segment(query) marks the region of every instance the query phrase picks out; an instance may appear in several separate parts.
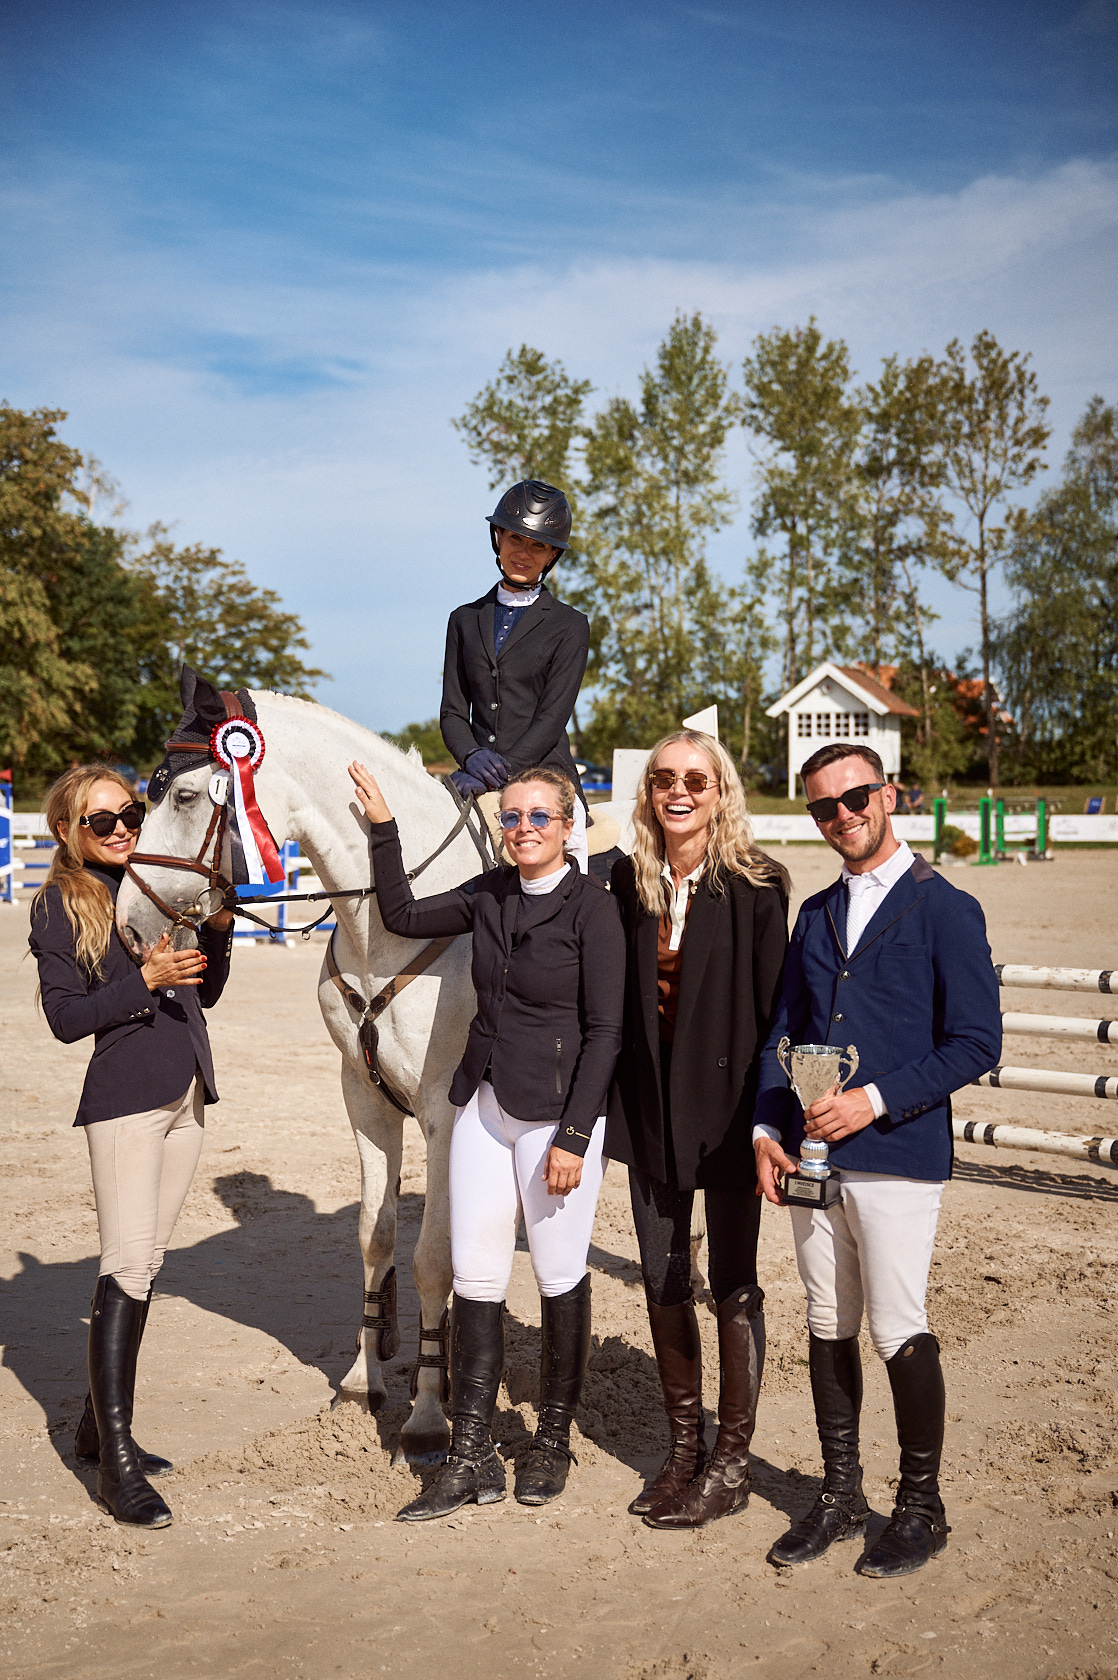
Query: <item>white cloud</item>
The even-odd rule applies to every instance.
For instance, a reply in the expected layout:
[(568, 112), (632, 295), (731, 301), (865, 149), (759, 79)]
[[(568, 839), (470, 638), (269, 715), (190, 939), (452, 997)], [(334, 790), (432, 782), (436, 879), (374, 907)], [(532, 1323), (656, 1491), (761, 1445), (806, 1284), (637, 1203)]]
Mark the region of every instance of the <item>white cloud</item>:
[[(1113, 276), (1118, 214), (1118, 166), (1076, 161), (1034, 176), (980, 178), (954, 194), (887, 193), (881, 182), (812, 187), (813, 210), (800, 189), (756, 212), (761, 222), (784, 217), (783, 258), (734, 263), (573, 255), (565, 267), (530, 265), (436, 276), (324, 259), (317, 273), (303, 250), (295, 283), (290, 251), (234, 233), (167, 240), (144, 234), (121, 182), (71, 180), (37, 192), (26, 184), (6, 200), (22, 231), (10, 248), (1, 391), (20, 406), (59, 405), (72, 411), (65, 435), (102, 459), (132, 497), (134, 521), (177, 520), (180, 540), (207, 540), (242, 558), (259, 581), (278, 587), (312, 632), (315, 658), (339, 679), (323, 698), (361, 720), (388, 728), (436, 710), (444, 623), (449, 608), (491, 582), (484, 516), (492, 496), (448, 423), (514, 344), (533, 342), (605, 391), (631, 390), (676, 309), (701, 309), (719, 327), (723, 352), (739, 361), (756, 332), (816, 315), (825, 333), (845, 336), (863, 377), (891, 350), (912, 353), (989, 327), (1007, 347), (1032, 350), (1042, 387), (1053, 397), (1055, 467), (1077, 413), (1095, 390), (1118, 397)], [(942, 640), (949, 649), (970, 640), (969, 599), (948, 593)], [(734, 565), (747, 541), (746, 495), (741, 520), (716, 548), (723, 565)], [(748, 457), (739, 438), (731, 459), (744, 491)], [(746, 221), (735, 244), (755, 247)]]

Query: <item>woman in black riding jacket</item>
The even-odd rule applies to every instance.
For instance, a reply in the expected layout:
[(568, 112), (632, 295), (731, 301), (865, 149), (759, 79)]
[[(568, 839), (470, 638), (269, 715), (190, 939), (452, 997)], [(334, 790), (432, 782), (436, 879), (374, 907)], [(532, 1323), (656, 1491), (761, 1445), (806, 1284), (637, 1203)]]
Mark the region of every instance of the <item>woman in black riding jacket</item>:
[(90, 1155), (101, 1248), (100, 1272), (91, 1310), (88, 1344), (89, 1389), (75, 1444), (79, 1459), (99, 1462), (97, 1492), (118, 1521), (156, 1529), (172, 1522), (172, 1513), (146, 1477), (171, 1470), (170, 1461), (141, 1451), (131, 1434), (137, 1360), (153, 1286), (201, 1152), (205, 1104), (218, 1101), (203, 1010), (217, 1002), (227, 979), (233, 917), (223, 910), (200, 928), (198, 950), (172, 950), (166, 933), (138, 967), (115, 932), (115, 901), (126, 861), (133, 853), (145, 810), (127, 780), (101, 765), (68, 770), (47, 794), (47, 821), (58, 846), (45, 882), (32, 902), (29, 943), (38, 963), (41, 1003), (53, 1035), (66, 1044), (93, 1035), (94, 1045), (75, 1122), (84, 1128)]
[(447, 1515), (472, 1499), (485, 1504), (505, 1496), (505, 1473), (489, 1435), (505, 1358), (501, 1315), (522, 1216), (541, 1299), (542, 1337), (539, 1419), (529, 1458), (515, 1481), (515, 1497), (524, 1504), (543, 1504), (563, 1491), (570, 1460), (570, 1428), (582, 1385), (590, 1342), (590, 1284), (585, 1261), (604, 1169), (602, 1115), (619, 1044), (624, 992), (624, 937), (610, 893), (570, 862), (563, 847), (572, 830), (575, 790), (565, 775), (550, 766), (532, 767), (501, 790), (501, 826), (514, 867), (492, 871), (445, 893), (416, 901), (404, 872), (396, 826), (372, 774), (356, 762), (349, 769), (369, 821), (377, 901), (385, 928), (406, 938), (427, 939), (472, 932), (477, 1011), (449, 1095), (457, 1110), (450, 1148), (449, 1175), (453, 1285), (450, 1356), (453, 1432), (450, 1456), (427, 1491), (398, 1514), (406, 1522)]

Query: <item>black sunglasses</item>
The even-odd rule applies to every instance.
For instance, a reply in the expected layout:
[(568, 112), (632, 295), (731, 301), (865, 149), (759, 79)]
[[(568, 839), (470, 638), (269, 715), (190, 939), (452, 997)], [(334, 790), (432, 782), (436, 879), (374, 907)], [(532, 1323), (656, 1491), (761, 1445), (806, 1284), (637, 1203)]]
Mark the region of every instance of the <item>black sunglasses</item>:
[(841, 805), (851, 814), (858, 814), (865, 810), (872, 793), (883, 788), (886, 784), (879, 782), (874, 782), (850, 788), (837, 798), (827, 797), (807, 802), (807, 811), (818, 824), (833, 821), (838, 814)]
[(524, 813), (511, 808), (501, 810), (499, 814), (499, 825), (505, 831), (515, 830), (520, 824), (522, 817), (526, 815), (529, 823), (532, 827), (541, 830), (546, 829), (552, 821), (561, 821), (566, 820), (558, 813), (553, 813), (541, 808), (536, 808)]
[(138, 832), (145, 818), (146, 810), (144, 802), (140, 800), (135, 800), (116, 813), (103, 810), (84, 815), (79, 820), (79, 825), (88, 827), (96, 837), (104, 839), (113, 834), (119, 821), (130, 832)]

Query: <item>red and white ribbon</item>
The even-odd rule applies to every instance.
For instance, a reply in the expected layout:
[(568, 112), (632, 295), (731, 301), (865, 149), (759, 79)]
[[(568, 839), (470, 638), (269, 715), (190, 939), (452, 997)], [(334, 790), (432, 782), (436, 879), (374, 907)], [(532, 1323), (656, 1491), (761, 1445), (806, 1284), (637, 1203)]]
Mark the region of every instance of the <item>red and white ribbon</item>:
[(262, 733), (257, 725), (245, 718), (232, 718), (214, 727), (210, 744), (212, 756), (230, 772), (235, 815), (249, 880), (252, 884), (275, 883), (286, 878), (275, 842), (259, 809), (255, 795), (254, 772), (264, 757), (265, 745)]

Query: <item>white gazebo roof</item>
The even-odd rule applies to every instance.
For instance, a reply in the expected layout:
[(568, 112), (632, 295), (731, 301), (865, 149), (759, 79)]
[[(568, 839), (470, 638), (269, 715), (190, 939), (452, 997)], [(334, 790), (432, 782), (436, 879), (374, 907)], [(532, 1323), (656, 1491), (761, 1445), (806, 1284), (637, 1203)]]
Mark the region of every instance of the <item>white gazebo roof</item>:
[(919, 716), (918, 710), (893, 693), (867, 672), (857, 667), (843, 667), (828, 661), (823, 663), (767, 709), (766, 715), (774, 719), (784, 714), (828, 679), (850, 692), (878, 716), (893, 714), (901, 716)]

